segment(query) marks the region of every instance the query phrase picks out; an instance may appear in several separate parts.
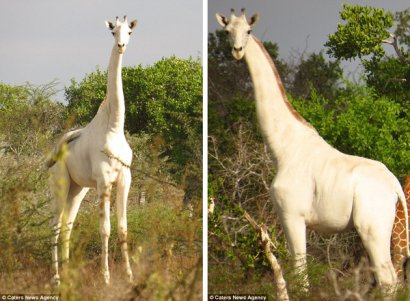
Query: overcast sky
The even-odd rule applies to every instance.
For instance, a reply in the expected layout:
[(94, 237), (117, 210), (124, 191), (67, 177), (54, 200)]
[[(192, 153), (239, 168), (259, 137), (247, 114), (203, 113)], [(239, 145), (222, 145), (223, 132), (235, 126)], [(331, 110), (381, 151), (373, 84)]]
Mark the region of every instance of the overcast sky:
[(114, 39), (103, 22), (107, 19), (114, 20), (117, 15), (121, 18), (126, 14), (129, 21), (137, 18), (138, 24), (134, 31), (123, 60), (124, 65), (129, 66), (140, 65), (150, 65), (162, 58), (174, 55), (183, 58), (197, 58), (202, 56), (202, 0), (58, 0), (15, 0), (11, 1), (1, 1), (0, 16), (0, 82), (11, 84), (21, 84), (27, 81), (36, 84), (44, 84), (56, 79), (61, 83), (60, 88), (70, 84), (70, 78), (81, 80), (85, 75), (94, 71), (97, 65), (106, 70)]
[[(208, 27), (210, 32), (220, 29), (220, 25), (215, 21), (215, 13), (219, 12), (229, 17), (231, 8), (235, 8), (236, 14), (239, 14), (242, 7), (246, 8), (248, 18), (256, 12), (260, 14), (260, 19), (253, 29), (253, 34), (262, 40), (275, 42), (279, 45), (280, 58), (287, 60), (296, 54), (305, 51), (308, 53), (317, 52), (324, 48), (324, 44), (327, 40), (328, 35), (335, 32), (338, 24), (341, 20), (338, 12), (342, 9), (342, 3), (351, 4), (365, 5), (383, 8), (392, 12), (400, 11), (410, 7), (410, 0), (396, 0), (392, 1), (378, 0), (374, 1), (366, 0), (345, 1), (333, 0), (286, 0), (281, 1), (267, 0), (208, 0)], [(353, 72), (357, 67), (357, 63), (342, 63), (343, 67), (346, 67), (349, 72)], [(391, 47), (387, 46), (390, 51)]]
[[(103, 23), (107, 19), (115, 20), (115, 16), (128, 15), (129, 20), (138, 19), (138, 25), (133, 34), (124, 59), (124, 66), (150, 65), (162, 58), (173, 55), (184, 58), (199, 57), (203, 54), (202, 35), (203, 0), (60, 0), (16, 0), (2, 2), (0, 13), (0, 82), (11, 84), (21, 84), (27, 81), (36, 84), (44, 84), (56, 79), (61, 83), (60, 88), (69, 85), (71, 77), (80, 80), (87, 74), (94, 71), (98, 65), (103, 70), (107, 67), (113, 39)], [(254, 34), (263, 40), (268, 40), (278, 43), (281, 58), (288, 59), (292, 53), (305, 51), (310, 52), (322, 50), (329, 34), (336, 30), (342, 2), (352, 4), (369, 5), (384, 8), (394, 12), (410, 7), (409, 0), (379, 1), (293, 0), (280, 1), (268, 0), (208, 0), (208, 25), (211, 32), (219, 27), (214, 18), (216, 11), (228, 15), (231, 7), (239, 11), (241, 7), (247, 7), (248, 16), (258, 11), (261, 18), (254, 30)]]

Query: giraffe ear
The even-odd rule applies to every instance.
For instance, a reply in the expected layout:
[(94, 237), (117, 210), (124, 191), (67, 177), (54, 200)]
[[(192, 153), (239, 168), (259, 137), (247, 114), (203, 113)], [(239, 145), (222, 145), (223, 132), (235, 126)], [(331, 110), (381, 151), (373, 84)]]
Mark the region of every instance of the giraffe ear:
[(135, 28), (138, 22), (137, 20), (132, 20), (134, 21), (131, 21), (129, 25), (130, 29), (131, 29)]
[(109, 21), (105, 21), (106, 27), (111, 30), (113, 30), (115, 26), (114, 25), (113, 23)]
[(255, 14), (250, 18), (249, 25), (252, 27), (256, 24), (259, 19), (259, 15), (257, 14)]
[(222, 27), (226, 27), (228, 24), (229, 23), (227, 18), (225, 16), (218, 13), (216, 13), (216, 17), (217, 21)]

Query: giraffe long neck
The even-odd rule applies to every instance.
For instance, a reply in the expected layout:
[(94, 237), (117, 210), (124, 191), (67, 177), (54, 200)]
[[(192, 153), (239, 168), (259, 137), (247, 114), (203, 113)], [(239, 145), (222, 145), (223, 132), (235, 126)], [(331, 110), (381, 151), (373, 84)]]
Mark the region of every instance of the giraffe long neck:
[(114, 132), (124, 132), (125, 109), (124, 96), (123, 91), (121, 70), (122, 68), (122, 60), (123, 54), (119, 53), (117, 45), (114, 45), (112, 51), (109, 63), (108, 72), (107, 89), (107, 93), (106, 97), (108, 102), (109, 110), (109, 114), (108, 129)]
[(299, 145), (297, 144), (298, 136), (307, 129), (311, 132), (313, 128), (293, 109), (286, 96), (285, 91), (277, 71), (269, 55), (261, 42), (251, 35), (246, 46), (245, 58), (250, 72), (254, 88), (256, 103), (257, 116), (264, 139), (274, 156), (279, 165), (281, 157)]

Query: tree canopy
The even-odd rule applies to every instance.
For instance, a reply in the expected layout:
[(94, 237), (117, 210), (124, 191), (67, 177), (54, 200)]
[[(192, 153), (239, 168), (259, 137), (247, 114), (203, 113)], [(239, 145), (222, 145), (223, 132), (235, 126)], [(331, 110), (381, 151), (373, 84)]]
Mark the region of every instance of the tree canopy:
[[(328, 49), (327, 54), (338, 59), (350, 60), (355, 58), (359, 58), (365, 67), (367, 84), (375, 89), (379, 95), (386, 95), (396, 101), (405, 103), (410, 100), (410, 34), (409, 30), (410, 18), (410, 8), (394, 14), (383, 9), (365, 6), (352, 6), (344, 4), (343, 9), (340, 13), (341, 18), (344, 22), (339, 24), (336, 32), (329, 35), (329, 39), (325, 45)], [(394, 55), (386, 55), (384, 44), (394, 50)]]
[(324, 45), (329, 48), (328, 53), (332, 56), (343, 59), (351, 59), (357, 57), (362, 58), (363, 56), (372, 55), (377, 58), (382, 57), (385, 53), (382, 44), (390, 35), (389, 30), (393, 25), (393, 16), (391, 12), (386, 12), (382, 9), (364, 6), (351, 6), (343, 3), (343, 9), (340, 13), (340, 17), (346, 23), (339, 23), (337, 29), (336, 33), (329, 35), (329, 41)]

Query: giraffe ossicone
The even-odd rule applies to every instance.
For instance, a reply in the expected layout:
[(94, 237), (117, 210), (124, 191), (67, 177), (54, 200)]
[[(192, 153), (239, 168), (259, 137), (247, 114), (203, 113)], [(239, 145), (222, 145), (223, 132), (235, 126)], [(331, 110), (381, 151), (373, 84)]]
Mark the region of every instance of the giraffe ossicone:
[[(367, 252), (378, 284), (389, 290), (396, 288), (397, 278), (390, 256), (390, 242), (397, 200), (404, 207), (405, 229), (408, 229), (408, 217), (405, 196), (398, 180), (382, 163), (361, 157), (344, 154), (329, 145), (310, 124), (305, 121), (293, 108), (289, 102), (274, 63), (261, 42), (250, 33), (259, 18), (257, 14), (252, 16), (248, 22), (243, 9), (241, 15), (237, 16), (232, 12), (230, 19), (220, 14), (216, 14), (217, 21), (227, 32), (234, 59), (245, 59), (253, 82), (257, 117), (264, 140), (273, 155), (275, 163), (276, 175), (271, 185), (270, 192), (276, 211), (283, 226), (290, 252), (294, 259), (295, 268), (302, 276), (305, 289), (309, 287), (306, 271), (306, 228), (328, 233), (335, 233), (355, 228), (359, 234)], [(408, 243), (405, 248), (405, 258), (410, 256)], [(409, 231), (404, 231), (407, 242)]]
[(134, 278), (130, 265), (127, 242), (127, 200), (131, 182), (131, 176), (130, 167), (132, 159), (132, 151), (125, 138), (124, 131), (125, 107), (121, 73), (122, 65), (122, 58), (128, 44), (130, 36), (137, 23), (136, 19), (128, 24), (127, 17), (122, 23), (117, 16), (115, 24), (106, 20), (106, 25), (112, 33), (115, 40), (109, 61), (106, 98), (102, 103), (96, 115), (86, 127), (66, 133), (57, 144), (50, 159), (47, 163), (50, 173), (50, 186), (54, 196), (54, 216), (52, 220), (52, 264), (54, 276), (52, 280), (57, 287), (60, 283), (58, 248), (59, 235), (62, 234), (62, 262), (68, 262), (69, 256), (69, 242), (73, 224), (83, 199), (90, 188), (96, 188), (100, 204), (100, 214), (101, 218), (99, 230), (102, 242), (102, 253), (101, 264), (105, 283), (109, 285), (110, 279), (108, 260), (108, 241), (111, 229), (110, 220), (110, 198), (112, 186), (116, 182), (117, 194), (116, 200), (118, 224), (118, 234), (126, 272), (130, 281)]

